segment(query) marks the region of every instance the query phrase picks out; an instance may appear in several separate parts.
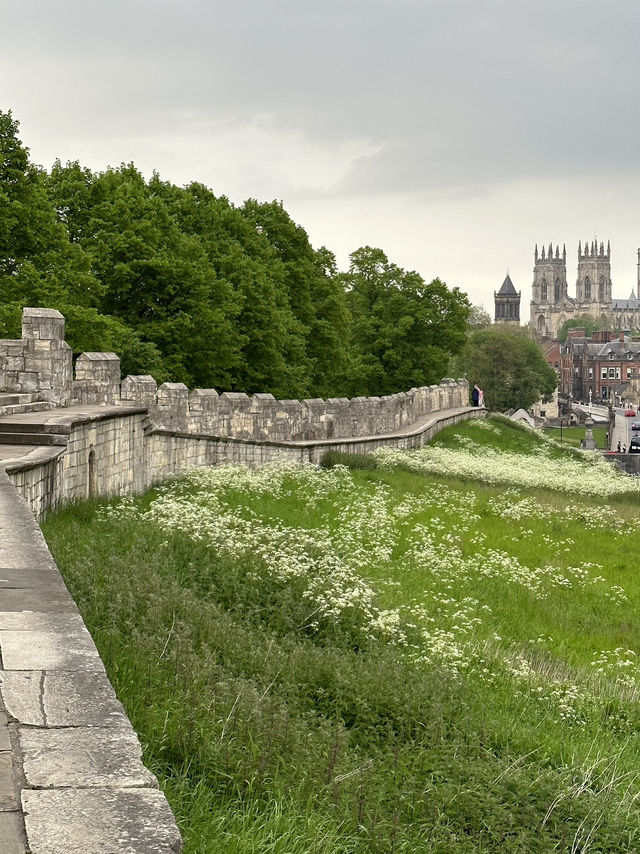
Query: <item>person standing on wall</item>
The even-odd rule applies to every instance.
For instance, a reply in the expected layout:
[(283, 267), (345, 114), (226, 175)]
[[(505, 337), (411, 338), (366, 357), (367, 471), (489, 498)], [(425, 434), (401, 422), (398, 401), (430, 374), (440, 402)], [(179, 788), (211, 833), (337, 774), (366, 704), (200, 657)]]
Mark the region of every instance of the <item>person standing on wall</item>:
[(480, 391), (477, 384), (473, 387), (471, 398), (472, 396), (472, 406), (477, 407), (479, 403)]

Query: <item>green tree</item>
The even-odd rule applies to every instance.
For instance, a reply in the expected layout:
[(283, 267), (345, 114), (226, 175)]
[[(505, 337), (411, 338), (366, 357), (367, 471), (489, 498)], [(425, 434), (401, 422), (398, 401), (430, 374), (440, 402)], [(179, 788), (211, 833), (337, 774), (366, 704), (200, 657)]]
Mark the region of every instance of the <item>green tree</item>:
[(456, 288), (451, 290), (437, 278), (428, 285), (416, 272), (408, 272), (389, 262), (383, 250), (365, 247), (352, 254), (349, 272), (344, 278), (352, 321), (353, 366), (352, 393), (363, 395), (387, 394), (440, 381), (448, 372), (451, 357), (464, 346), (469, 312), (468, 299)]
[(235, 322), (240, 350), (240, 357), (232, 373), (230, 387), (247, 393), (269, 391), (278, 397), (303, 397), (309, 390), (308, 363), (300, 324), (292, 311), (285, 282), (286, 269), (266, 236), (263, 229), (223, 197), (216, 197), (210, 189), (199, 183), (194, 183), (183, 189), (161, 182), (157, 176), (150, 182), (154, 192), (163, 198), (184, 233), (196, 238), (202, 247), (216, 276), (230, 287), (238, 302), (238, 310)]
[(47, 174), (30, 162), (28, 149), (24, 147), (18, 136), (18, 123), (9, 112), (0, 112), (0, 302), (20, 301), (24, 305), (50, 305), (59, 300), (71, 297), (79, 302), (95, 286), (95, 280), (90, 269), (90, 260), (80, 247), (71, 244), (66, 227), (59, 220), (47, 193)]
[(492, 325), (492, 320), (489, 312), (484, 309), (484, 307), (476, 305), (472, 305), (470, 308), (469, 321), (469, 327), (473, 330), (482, 328), (486, 328)]
[(280, 202), (262, 203), (249, 199), (243, 206), (242, 211), (252, 224), (267, 240), (282, 270), (282, 282), (294, 320), (288, 332), (299, 338), (297, 350), (303, 355), (298, 370), (308, 377), (308, 389), (313, 395), (334, 393), (346, 369), (348, 354), (345, 344), (348, 335), (349, 315), (346, 308), (344, 290), (338, 277), (333, 256), (324, 248), (316, 254), (310, 243), (306, 231), (294, 222)]
[(239, 358), (239, 345), (234, 319), (238, 311), (238, 304), (228, 283), (217, 278), (198, 239), (183, 233), (162, 198), (149, 186), (132, 164), (91, 176), (75, 164), (55, 165), (49, 191), (74, 240), (91, 256), (92, 268), (100, 283), (100, 293), (95, 295), (94, 304), (101, 314), (116, 317), (138, 335), (140, 341), (154, 344), (172, 378), (192, 385), (229, 387), (232, 371)]
[(558, 332), (558, 339), (562, 344), (566, 341), (569, 329), (578, 328), (584, 328), (586, 336), (590, 337), (593, 332), (607, 328), (608, 323), (603, 325), (603, 319), (598, 319), (588, 314), (583, 314), (567, 320), (563, 323)]
[(536, 400), (552, 395), (557, 385), (557, 375), (551, 366), (547, 364), (538, 345), (517, 332), (494, 329), (482, 329), (471, 334), (466, 349), (457, 364), (468, 378), (471, 387), (476, 384), (483, 389), (487, 407), (496, 411), (521, 408), (528, 409)]

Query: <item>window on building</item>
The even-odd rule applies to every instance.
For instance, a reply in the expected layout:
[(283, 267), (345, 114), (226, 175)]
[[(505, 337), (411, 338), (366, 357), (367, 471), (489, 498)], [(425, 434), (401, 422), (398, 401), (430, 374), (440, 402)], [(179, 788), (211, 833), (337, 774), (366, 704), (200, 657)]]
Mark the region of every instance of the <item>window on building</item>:
[(630, 379), (632, 375), (632, 369), (628, 367), (627, 367), (626, 371), (626, 375), (627, 379)]
[(588, 370), (588, 375), (589, 379), (592, 379), (593, 377), (593, 367), (589, 367)]
[(601, 377), (602, 379), (606, 379), (607, 377), (607, 368), (605, 367), (604, 366), (601, 370)]
[(611, 379), (615, 379), (615, 369), (613, 368), (609, 368), (608, 374), (608, 378)]
[(589, 277), (587, 276), (584, 281), (584, 299), (587, 301), (591, 300), (591, 283)]
[(620, 367), (616, 367), (615, 372), (616, 370), (616, 379), (620, 379), (621, 377), (621, 369)]

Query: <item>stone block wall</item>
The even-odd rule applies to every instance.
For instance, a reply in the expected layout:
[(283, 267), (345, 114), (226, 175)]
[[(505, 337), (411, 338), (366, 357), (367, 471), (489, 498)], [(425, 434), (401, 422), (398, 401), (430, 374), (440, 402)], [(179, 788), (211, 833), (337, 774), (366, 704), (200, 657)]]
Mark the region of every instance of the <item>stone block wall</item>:
[(95, 352), (83, 353), (77, 358), (75, 368), (75, 380), (73, 384), (73, 397), (76, 402), (94, 404), (110, 404), (118, 402), (121, 396), (120, 383), (120, 360), (115, 353)]
[(120, 360), (115, 353), (83, 353), (76, 359), (75, 380), (72, 375), (72, 353), (64, 339), (64, 317), (56, 310), (27, 308), (23, 311), (23, 338), (19, 341), (0, 341), (0, 391), (32, 391), (56, 405), (72, 403), (147, 407), (152, 423), (159, 428), (185, 433), (260, 441), (289, 442), (376, 436), (404, 429), (435, 412), (467, 407), (469, 403), (468, 382), (445, 379), (439, 384), (380, 397), (279, 400), (266, 393), (249, 395), (241, 392), (218, 392), (213, 389), (197, 389), (190, 393), (183, 383), (164, 383), (159, 388), (151, 376), (129, 376), (120, 382)]
[(255, 394), (250, 397), (243, 393), (231, 392), (218, 393), (212, 389), (197, 389), (190, 394), (183, 384), (164, 384), (154, 393), (153, 379), (129, 377), (122, 382), (122, 400), (144, 404), (149, 407), (151, 421), (156, 427), (199, 435), (209, 435), (259, 441), (291, 442), (374, 436), (405, 429), (429, 415), (442, 410), (468, 407), (468, 382), (446, 379), (440, 384), (383, 397), (288, 400), (278, 400), (270, 394)]
[(41, 399), (49, 401), (56, 405), (63, 405), (69, 402), (71, 393), (72, 371), (72, 350), (64, 339), (64, 317), (55, 309), (27, 308), (23, 311), (22, 326), (22, 338), (18, 340), (0, 340), (0, 391), (19, 393), (37, 393)]
[(119, 406), (107, 406), (99, 413), (70, 415), (64, 424), (60, 422), (62, 415), (56, 415), (56, 431), (68, 437), (66, 446), (42, 447), (4, 465), (10, 479), (27, 501), (37, 518), (41, 518), (47, 510), (76, 499), (97, 495), (138, 493), (168, 477), (178, 475), (191, 467), (234, 463), (255, 466), (275, 460), (318, 463), (328, 450), (356, 453), (370, 453), (378, 448), (389, 447), (409, 450), (421, 447), (443, 428), (465, 419), (485, 417), (487, 410), (468, 407), (456, 411), (436, 412), (412, 430), (384, 435), (297, 441), (256, 440), (181, 432), (170, 429), (150, 428), (146, 410), (142, 408), (123, 409)]

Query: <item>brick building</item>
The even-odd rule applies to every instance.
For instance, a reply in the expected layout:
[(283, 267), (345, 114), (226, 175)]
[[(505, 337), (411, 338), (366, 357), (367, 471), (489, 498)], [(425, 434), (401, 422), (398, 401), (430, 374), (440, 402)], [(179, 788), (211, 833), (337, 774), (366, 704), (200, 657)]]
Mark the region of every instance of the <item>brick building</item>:
[(560, 347), (560, 357), (558, 369), (560, 397), (569, 400), (588, 402), (590, 391), (592, 401), (610, 402), (615, 405), (634, 396), (632, 392), (633, 381), (640, 378), (640, 340), (625, 340), (624, 333), (602, 332), (595, 332), (588, 339), (583, 328), (570, 329), (566, 342)]

